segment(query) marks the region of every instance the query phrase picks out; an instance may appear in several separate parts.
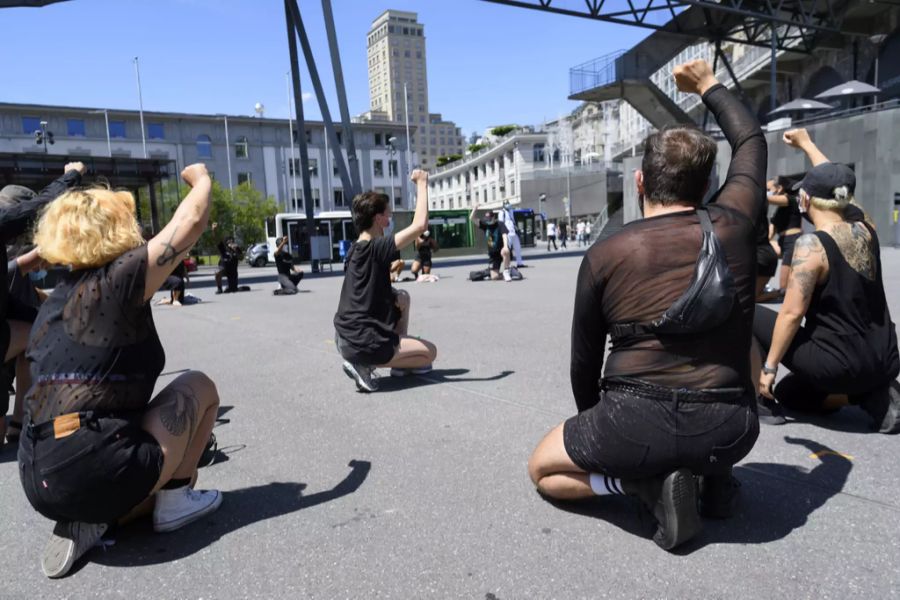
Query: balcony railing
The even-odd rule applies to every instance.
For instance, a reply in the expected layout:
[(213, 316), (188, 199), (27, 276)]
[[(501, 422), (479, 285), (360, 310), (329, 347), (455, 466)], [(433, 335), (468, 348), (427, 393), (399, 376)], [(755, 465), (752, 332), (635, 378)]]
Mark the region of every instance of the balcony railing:
[(616, 60), (624, 54), (626, 50), (619, 50), (570, 68), (570, 96), (584, 91), (606, 85), (615, 81), (617, 77)]

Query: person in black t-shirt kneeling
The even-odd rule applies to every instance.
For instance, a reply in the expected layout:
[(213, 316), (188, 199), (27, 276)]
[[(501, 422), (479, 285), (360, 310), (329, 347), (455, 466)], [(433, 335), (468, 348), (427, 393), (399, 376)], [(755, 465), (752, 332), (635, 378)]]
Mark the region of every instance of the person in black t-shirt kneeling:
[(399, 251), (410, 244), (426, 230), (428, 221), (427, 173), (416, 168), (410, 177), (417, 187), (417, 203), (412, 225), (396, 233), (392, 233), (392, 207), (387, 195), (370, 191), (356, 196), (352, 204), (354, 224), (360, 235), (348, 253), (347, 265), (339, 303), (334, 319), (337, 348), (344, 360), (343, 369), (361, 392), (372, 392), (378, 388), (373, 376), (376, 367), (390, 367), (392, 375), (428, 372), (437, 354), (436, 346), (430, 342), (407, 335), (406, 328), (409, 320), (408, 307), (403, 311), (398, 305), (399, 299), (391, 287), (390, 264), (399, 258)]
[(510, 254), (507, 229), (503, 222), (498, 219), (496, 213), (492, 210), (486, 210), (483, 219), (475, 220), (475, 215), (478, 209), (477, 203), (472, 209), (469, 216), (470, 221), (476, 224), (485, 234), (489, 260), (489, 272), (491, 280), (502, 280), (511, 281), (510, 266)]
[(301, 271), (296, 271), (293, 264), (293, 256), (287, 248), (288, 239), (286, 235), (276, 240), (276, 250), (274, 254), (280, 288), (272, 293), (276, 295), (292, 295), (298, 293), (297, 284), (303, 279), (304, 273)]

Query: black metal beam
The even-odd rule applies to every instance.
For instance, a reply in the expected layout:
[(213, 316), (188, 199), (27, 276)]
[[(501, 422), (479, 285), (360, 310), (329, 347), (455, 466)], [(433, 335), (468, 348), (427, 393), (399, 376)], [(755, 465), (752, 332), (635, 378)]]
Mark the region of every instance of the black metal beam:
[[(290, 4), (293, 0), (285, 0), (285, 14), (286, 20), (295, 108), (296, 112), (296, 124), (299, 136), (298, 143), (300, 156), (302, 185), (306, 218), (306, 227), (310, 245), (310, 259), (311, 271), (318, 272), (318, 266), (312, 258), (312, 240), (316, 233), (314, 218), (314, 204), (310, 179), (308, 145), (305, 133), (305, 122), (296, 38), (297, 34), (291, 14)], [(292, 195), (292, 190), (287, 193)]]
[[(798, 51), (797, 40), (800, 44), (799, 51), (808, 53), (812, 48), (812, 37), (818, 33), (840, 33), (841, 17), (833, 10), (833, 0), (629, 0), (625, 9), (603, 11), (604, 0), (585, 0), (579, 5), (570, 3), (564, 6), (562, 0), (481, 0), (497, 4), (656, 30), (664, 30), (672, 34), (770, 48), (774, 36), (780, 50)], [(679, 22), (680, 13), (693, 9), (702, 9), (707, 19), (703, 27), (687, 29)], [(647, 20), (648, 14), (669, 11), (672, 19), (665, 23), (654, 23)], [(781, 29), (772, 36), (774, 26)]]

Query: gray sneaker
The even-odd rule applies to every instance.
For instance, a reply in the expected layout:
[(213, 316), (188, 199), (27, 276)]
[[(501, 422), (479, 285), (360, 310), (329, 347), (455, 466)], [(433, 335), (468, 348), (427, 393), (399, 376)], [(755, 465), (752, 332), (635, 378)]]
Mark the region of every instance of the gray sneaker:
[(374, 377), (374, 367), (357, 364), (346, 361), (343, 364), (343, 369), (347, 376), (354, 380), (359, 391), (368, 393), (377, 391), (378, 385)]
[(98, 524), (78, 522), (62, 522), (56, 524), (44, 551), (41, 565), (43, 573), (50, 578), (57, 578), (65, 576), (77, 560), (98, 543), (107, 529), (107, 524)]

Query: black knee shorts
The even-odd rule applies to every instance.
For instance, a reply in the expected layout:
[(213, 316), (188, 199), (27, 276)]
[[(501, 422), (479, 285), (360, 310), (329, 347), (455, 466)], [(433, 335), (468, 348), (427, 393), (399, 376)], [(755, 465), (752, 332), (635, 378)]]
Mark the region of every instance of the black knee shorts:
[(390, 362), (396, 353), (397, 347), (387, 344), (380, 347), (373, 352), (360, 352), (353, 350), (336, 332), (335, 337), (335, 344), (340, 355), (346, 360), (352, 363), (370, 366), (377, 366), (384, 365)]
[(586, 471), (629, 479), (655, 476), (680, 468), (688, 468), (696, 474), (717, 474), (725, 472), (749, 453), (758, 436), (759, 428), (753, 395), (742, 392), (733, 393), (722, 401), (695, 401), (671, 398), (671, 389), (655, 387), (660, 393), (643, 388), (608, 384), (602, 392), (599, 404), (565, 421), (563, 433), (566, 452), (575, 464)]
[(20, 477), (28, 501), (42, 515), (55, 521), (79, 521), (93, 523), (110, 523), (125, 515), (148, 497), (160, 478), (163, 462), (163, 451), (152, 435), (140, 428), (140, 417), (127, 419), (106, 416), (92, 417), (72, 434), (61, 439), (55, 439), (52, 432), (42, 439), (29, 433), (27, 428), (21, 435), (18, 456)]
[(789, 266), (791, 265), (795, 243), (801, 234), (793, 234), (787, 235), (780, 236), (779, 241), (782, 253), (782, 263)]
[(764, 244), (757, 246), (756, 256), (757, 258), (757, 275), (771, 278), (776, 273), (778, 264), (778, 257), (773, 247), (767, 242)]
[(499, 271), (501, 266), (502, 260), (502, 256), (500, 251), (497, 251), (489, 253), (489, 257), (490, 269), (494, 271)]

